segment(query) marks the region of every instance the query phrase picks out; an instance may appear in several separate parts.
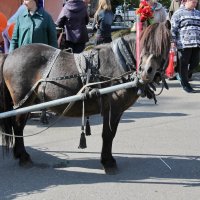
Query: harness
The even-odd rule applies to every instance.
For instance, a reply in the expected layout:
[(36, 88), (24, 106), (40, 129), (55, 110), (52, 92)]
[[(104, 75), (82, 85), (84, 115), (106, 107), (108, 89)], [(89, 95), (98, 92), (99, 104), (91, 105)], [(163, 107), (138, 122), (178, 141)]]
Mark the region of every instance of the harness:
[[(111, 78), (113, 77), (108, 77), (100, 75), (99, 70), (99, 51), (97, 50), (86, 52), (79, 54), (74, 54), (75, 62), (79, 73), (61, 77), (57, 77), (49, 78), (49, 74), (50, 74), (59, 55), (61, 50), (57, 49), (49, 59), (46, 70), (45, 70), (42, 78), (35, 83), (31, 89), (26, 95), (18, 104), (13, 107), (15, 109), (23, 105), (41, 82), (43, 90), (42, 97), (43, 102), (44, 100), (45, 90), (47, 82), (55, 82), (59, 80), (64, 80), (74, 78), (81, 78), (82, 82), (84, 86), (79, 92), (87, 91), (88, 86), (93, 87), (97, 85), (96, 89), (94, 89), (94, 95), (98, 96), (101, 102), (101, 96), (98, 95), (98, 88), (100, 88), (102, 84), (115, 81), (119, 81), (127, 77), (126, 81), (131, 81), (135, 79), (137, 80), (138, 93), (137, 94), (142, 97), (154, 98), (156, 104), (156, 100), (154, 92), (156, 87), (151, 83), (147, 85), (140, 84), (140, 75), (136, 73), (136, 62), (131, 52), (131, 50), (127, 42), (122, 38), (120, 38), (115, 40), (111, 43), (111, 47), (114, 53), (115, 57), (119, 64), (122, 71), (126, 72), (118, 77)], [(86, 145), (80, 144), (85, 142), (84, 135), (84, 111), (85, 113), (84, 100), (87, 98), (84, 98), (83, 103), (82, 129), (81, 139), (80, 143), (79, 148), (86, 148)], [(71, 108), (72, 104), (70, 103), (64, 111), (63, 114)], [(164, 78), (161, 79), (165, 83), (165, 87), (168, 88), (167, 84)], [(166, 61), (162, 69), (166, 67), (167, 63)], [(86, 133), (87, 131), (88, 120), (86, 123)]]
[(58, 57), (61, 51), (60, 49), (56, 49), (55, 53), (53, 53), (53, 54), (49, 59), (47, 64), (48, 68), (45, 71), (42, 79), (38, 80), (33, 86), (31, 89), (26, 95), (19, 103), (12, 107), (15, 109), (16, 109), (24, 104), (25, 102), (30, 96), (38, 85), (43, 82), (44, 83), (43, 88), (43, 97), (42, 97), (44, 101), (44, 94), (45, 90), (48, 77)]
[(87, 52), (87, 51), (80, 54), (74, 54), (74, 58), (75, 60), (76, 66), (79, 72), (79, 74), (84, 74), (87, 76), (81, 76), (82, 83), (85, 84), (83, 85), (90, 83), (88, 82), (92, 82), (99, 81), (99, 75), (100, 77), (99, 68), (99, 51), (94, 51), (96, 50), (89, 52)]
[(123, 38), (117, 38), (119, 39), (115, 39), (111, 44), (111, 47), (114, 53), (116, 59), (120, 65), (120, 67), (126, 71), (136, 71), (136, 64), (135, 60), (132, 55), (131, 52), (130, 48), (127, 43)]

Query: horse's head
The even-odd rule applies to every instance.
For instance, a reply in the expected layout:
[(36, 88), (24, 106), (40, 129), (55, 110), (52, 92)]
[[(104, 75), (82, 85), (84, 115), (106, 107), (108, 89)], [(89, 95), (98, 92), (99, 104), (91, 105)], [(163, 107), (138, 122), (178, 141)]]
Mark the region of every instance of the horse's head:
[(143, 81), (143, 82), (148, 83), (146, 82), (151, 82), (153, 81), (155, 76), (157, 72), (161, 72), (163, 69), (164, 64), (164, 60), (160, 57), (156, 56), (152, 54), (144, 54), (141, 59), (140, 64), (140, 69), (139, 67), (141, 77)]
[(155, 76), (158, 71), (160, 72), (165, 69), (164, 68), (167, 62), (170, 46), (170, 24), (167, 22), (163, 23), (159, 23), (153, 24), (149, 26), (143, 31), (141, 35), (140, 46), (141, 51), (140, 58), (140, 66), (139, 68), (142, 80), (145, 82), (152, 82)]

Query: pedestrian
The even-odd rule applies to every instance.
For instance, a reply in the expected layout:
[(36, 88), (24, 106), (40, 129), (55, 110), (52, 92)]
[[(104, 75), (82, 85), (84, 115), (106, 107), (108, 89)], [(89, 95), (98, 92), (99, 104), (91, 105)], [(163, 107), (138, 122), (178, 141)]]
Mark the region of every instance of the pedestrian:
[(56, 22), (56, 25), (61, 28), (65, 29), (66, 38), (65, 47), (66, 49), (71, 48), (74, 54), (75, 53), (80, 53), (85, 49), (85, 45), (88, 40), (89, 40), (87, 28), (86, 26), (89, 22), (89, 17), (87, 12), (87, 8), (85, 2), (82, 0), (68, 0), (65, 4), (60, 13)]
[(52, 18), (43, 8), (43, 1), (41, 0), (24, 0), (23, 4), (27, 7), (26, 8), (17, 18), (14, 29), (10, 46), (9, 52), (11, 52), (15, 49), (20, 47), (21, 46), (33, 43), (43, 43), (57, 48), (58, 47), (57, 43), (57, 39), (56, 28)]
[[(178, 8), (181, 6), (184, 6), (186, 0), (172, 0), (169, 8), (169, 14), (168, 12), (169, 18), (170, 21), (171, 19), (171, 18), (175, 11), (179, 9)], [(200, 5), (199, 0), (196, 7), (197, 10), (200, 10)]]
[(171, 0), (171, 3), (169, 8), (169, 12), (168, 15), (170, 21), (171, 19), (171, 18), (175, 11), (178, 10), (181, 4), (182, 0)]
[(10, 39), (8, 31), (11, 24), (16, 22), (17, 18), (26, 8), (26, 6), (24, 5), (20, 5), (20, 6), (16, 12), (15, 11), (14, 16), (13, 14), (9, 20), (8, 20), (6, 29), (2, 32), (2, 35), (4, 43), (4, 53), (8, 53), (9, 51), (11, 37)]
[(86, 5), (90, 4), (90, 1), (92, 0), (83, 0), (83, 3), (84, 1)]
[(150, 6), (152, 7), (153, 13), (153, 20), (152, 18), (153, 23), (158, 23), (166, 21), (167, 17), (167, 14), (164, 7), (163, 6), (163, 5), (156, 0), (149, 0), (147, 1)]
[(177, 48), (178, 53), (179, 67), (178, 72), (179, 70), (180, 80), (181, 84), (184, 90), (189, 93), (195, 92), (189, 83), (189, 74), (188, 69), (190, 69), (190, 73), (192, 73), (195, 68), (198, 67), (200, 59), (200, 11), (194, 8), (197, 6), (198, 0), (186, 0), (185, 5), (180, 7), (172, 16), (171, 21), (172, 44), (171, 45), (172, 48)]
[(92, 29), (95, 30), (96, 28), (97, 32), (96, 31), (95, 45), (96, 45), (104, 43), (109, 43), (112, 41), (111, 30), (111, 26), (113, 22), (114, 18), (114, 14), (113, 14), (110, 0), (99, 0), (98, 7), (94, 15), (94, 20), (92, 25)]
[(88, 15), (90, 16), (91, 3), (90, 5), (91, 1), (91, 0), (83, 0), (83, 1), (85, 4), (87, 8)]

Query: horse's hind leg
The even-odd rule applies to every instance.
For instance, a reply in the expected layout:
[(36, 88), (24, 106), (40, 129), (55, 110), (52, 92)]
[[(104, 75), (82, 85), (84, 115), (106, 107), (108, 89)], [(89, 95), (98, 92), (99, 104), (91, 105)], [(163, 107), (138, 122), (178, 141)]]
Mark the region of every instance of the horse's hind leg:
[(111, 174), (115, 174), (117, 170), (117, 166), (116, 161), (113, 157), (112, 154), (112, 146), (113, 140), (115, 136), (120, 119), (122, 114), (120, 113), (110, 113), (110, 115), (108, 110), (105, 114), (104, 112), (103, 121), (103, 131), (102, 133), (103, 143), (101, 155), (101, 162), (104, 168), (106, 173)]
[(22, 166), (27, 167), (32, 166), (32, 161), (29, 154), (26, 151), (24, 144), (23, 131), (26, 124), (27, 119), (28, 115), (29, 114), (25, 114), (25, 115), (16, 116), (15, 122), (14, 122), (13, 126), (15, 138), (15, 144), (14, 142), (13, 153), (15, 158), (18, 159), (19, 159), (19, 165)]

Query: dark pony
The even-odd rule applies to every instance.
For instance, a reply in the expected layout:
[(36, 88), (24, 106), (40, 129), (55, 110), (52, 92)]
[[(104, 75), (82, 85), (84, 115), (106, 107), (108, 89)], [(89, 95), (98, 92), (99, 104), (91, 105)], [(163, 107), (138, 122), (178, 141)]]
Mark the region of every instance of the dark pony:
[[(154, 80), (155, 74), (162, 71), (163, 65), (168, 57), (170, 41), (170, 32), (165, 23), (150, 25), (142, 34), (141, 41), (141, 54), (140, 71), (135, 76), (136, 50), (136, 41), (134, 32), (118, 40), (121, 44), (115, 40), (110, 44), (98, 46), (95, 51), (94, 49), (75, 56), (74, 54), (59, 50), (49, 46), (41, 44), (31, 44), (17, 49), (9, 55), (0, 55), (1, 76), (0, 81), (1, 94), (0, 99), (0, 112), (4, 112), (16, 108), (24, 107), (46, 101), (49, 101), (69, 96), (76, 95), (88, 80), (88, 75), (78, 69), (77, 58), (82, 56), (90, 58), (93, 57), (92, 62), (89, 58), (86, 63), (86, 67), (91, 69), (89, 80), (94, 83), (87, 89), (102, 88), (130, 81), (139, 76), (140, 82), (139, 86), (128, 89), (122, 89), (112, 93), (99, 96), (93, 96), (85, 101), (85, 116), (96, 114), (101, 114), (103, 117), (103, 127), (102, 134), (103, 144), (101, 154), (101, 162), (106, 172), (114, 172), (117, 168), (116, 161), (112, 155), (112, 143), (115, 136), (120, 119), (124, 111), (134, 104), (139, 97), (139, 90), (145, 92), (144, 88)], [(22, 114), (16, 116), (0, 120), (1, 131), (7, 135), (3, 135), (3, 145), (8, 148), (13, 147), (14, 157), (18, 159), (21, 166), (32, 164), (30, 156), (26, 151), (23, 137), (16, 136), (23, 136), (23, 132), (29, 114)], [(68, 106), (68, 111), (63, 115), (73, 117), (82, 117), (83, 101), (78, 101), (74, 103), (56, 106), (49, 109), (61, 115), (64, 109)], [(121, 49), (126, 48), (126, 53), (122, 52), (116, 53)], [(96, 65), (90, 68), (95, 61)], [(12, 141), (12, 136), (14, 136), (14, 141)], [(94, 57), (97, 57), (96, 61)]]

